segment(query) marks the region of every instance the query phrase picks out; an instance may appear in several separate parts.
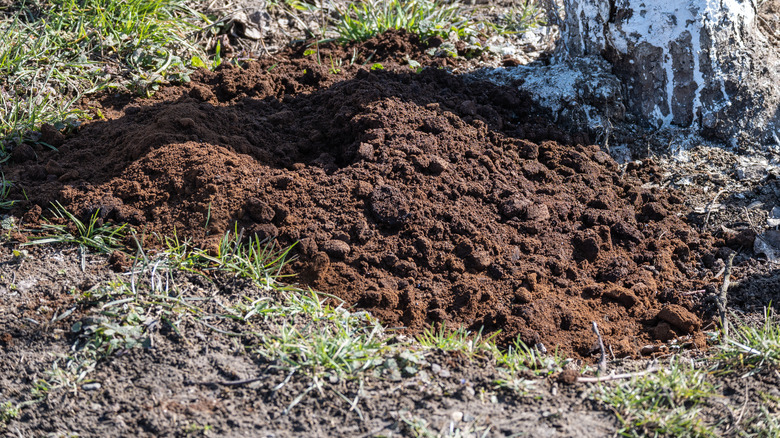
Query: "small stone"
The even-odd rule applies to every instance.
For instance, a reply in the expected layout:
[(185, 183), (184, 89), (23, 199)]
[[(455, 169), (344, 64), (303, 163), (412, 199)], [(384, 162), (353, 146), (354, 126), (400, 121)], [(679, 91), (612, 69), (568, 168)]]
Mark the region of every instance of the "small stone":
[(452, 421), (455, 423), (458, 423), (462, 421), (464, 416), (463, 412), (459, 411), (453, 411), (450, 416)]
[(414, 376), (418, 372), (417, 368), (416, 368), (412, 366), (405, 366), (402, 371), (403, 371), (403, 376), (405, 377), (409, 377)]
[(97, 382), (93, 382), (91, 383), (87, 383), (83, 385), (82, 384), (82, 389), (86, 391), (92, 391), (97, 390), (101, 388), (101, 384)]
[(476, 394), (475, 389), (471, 386), (464, 386), (459, 392), (459, 398), (464, 401), (470, 400), (474, 398)]

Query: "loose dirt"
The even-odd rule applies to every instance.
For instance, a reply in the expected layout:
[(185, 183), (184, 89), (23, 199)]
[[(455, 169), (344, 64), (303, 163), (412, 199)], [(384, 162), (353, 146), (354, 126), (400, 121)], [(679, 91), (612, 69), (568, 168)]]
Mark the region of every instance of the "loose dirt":
[(149, 100), (110, 95), (83, 105), (100, 109), (105, 119), (88, 122), (75, 133), (44, 132), (44, 141), (58, 148), (57, 153), (41, 147), (18, 148), (3, 172), (30, 198), (19, 210), (45, 211), (54, 200), (82, 218), (99, 211), (101, 220), (128, 222), (154, 246), (154, 234), (193, 238), (197, 244), (214, 248), (222, 234), (233, 229), (295, 247), (298, 258), (291, 268), (300, 283), (338, 296), (351, 305), (369, 310), (387, 324), (415, 333), (436, 323), (500, 332), (501, 343), (519, 337), (529, 345), (542, 344), (565, 355), (591, 356), (595, 342), (590, 323), (595, 320), (615, 356), (636, 356), (643, 346), (686, 336), (696, 345), (703, 345), (702, 322), (688, 293), (715, 284), (713, 272), (702, 267), (701, 257), (715, 257), (714, 240), (688, 225), (682, 199), (652, 183), (658, 172), (651, 162), (636, 162), (622, 168), (583, 135), (561, 132), (515, 90), (450, 74), (444, 68), (455, 61), (436, 56), (437, 40), (426, 44), (399, 31), (353, 46), (297, 46), (272, 59), (195, 73), (190, 83), (168, 87)]

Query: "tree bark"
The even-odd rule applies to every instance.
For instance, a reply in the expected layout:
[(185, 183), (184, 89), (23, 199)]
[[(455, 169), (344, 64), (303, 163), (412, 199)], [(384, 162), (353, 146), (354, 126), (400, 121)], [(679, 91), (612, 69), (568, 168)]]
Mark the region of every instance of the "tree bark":
[(563, 56), (571, 60), (584, 57), (596, 57), (605, 60), (622, 85), (622, 103), (626, 110), (627, 121), (654, 128), (675, 126), (699, 128), (703, 134), (731, 141), (745, 136), (764, 144), (780, 143), (780, 60), (775, 37), (765, 34), (768, 27), (760, 23), (755, 1), (747, 0), (563, 0), (565, 13), (561, 45)]

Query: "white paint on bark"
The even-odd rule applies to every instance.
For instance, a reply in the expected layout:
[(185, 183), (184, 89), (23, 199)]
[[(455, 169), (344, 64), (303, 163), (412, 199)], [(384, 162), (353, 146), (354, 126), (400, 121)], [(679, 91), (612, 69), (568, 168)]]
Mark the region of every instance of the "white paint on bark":
[(486, 75), (498, 82), (515, 84), (529, 93), (535, 101), (551, 111), (556, 120), (568, 120), (565, 125), (581, 127), (597, 134), (615, 124), (628, 123), (643, 128), (690, 128), (706, 136), (732, 143), (738, 138), (752, 138), (763, 144), (776, 142), (774, 130), (780, 129), (780, 51), (768, 41), (760, 28), (754, 0), (562, 0), (566, 11), (558, 53), (552, 65), (534, 65), (504, 72), (492, 72)]
[(685, 31), (691, 36), (694, 65), (694, 80), (697, 85), (695, 96), (694, 112), (702, 106), (698, 95), (704, 82), (699, 68), (701, 20), (694, 5), (671, 0), (663, 0), (652, 3), (629, 1), (626, 7), (635, 12), (628, 20), (617, 23), (608, 23), (607, 33), (610, 37), (609, 41), (618, 52), (627, 57), (637, 45), (643, 42), (662, 49), (662, 67), (665, 73), (666, 81), (665, 91), (667, 96), (667, 107), (663, 110), (657, 105), (653, 112), (656, 125), (669, 126), (673, 120), (672, 97), (674, 95), (675, 75), (670, 47), (671, 42), (683, 39)]

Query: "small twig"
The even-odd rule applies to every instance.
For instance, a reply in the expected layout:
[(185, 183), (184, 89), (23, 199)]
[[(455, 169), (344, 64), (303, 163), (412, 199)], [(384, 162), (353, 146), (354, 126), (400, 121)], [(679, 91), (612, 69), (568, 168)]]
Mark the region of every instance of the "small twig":
[(282, 415), (287, 415), (292, 409), (294, 407), (311, 391), (317, 386), (315, 381), (313, 383), (293, 400), (283, 411)]
[(261, 37), (260, 42), (262, 47), (266, 55), (267, 55), (272, 59), (275, 61), (278, 61), (278, 58), (274, 56), (275, 55), (271, 53), (267, 47), (263, 39)]
[(638, 377), (657, 372), (661, 370), (661, 368), (650, 368), (646, 370), (638, 372), (632, 373), (614, 374), (606, 376), (590, 377), (586, 377), (584, 376), (578, 377), (577, 382), (584, 383), (595, 383)]
[(710, 216), (712, 210), (711, 210), (719, 196), (725, 192), (726, 191), (725, 189), (721, 189), (721, 190), (717, 192), (713, 199), (708, 205), (706, 209), (707, 212), (704, 223), (704, 228), (706, 228), (707, 227)]
[(727, 294), (730, 283), (730, 277), (735, 253), (731, 253), (728, 258), (724, 274), (724, 279), (720, 294), (717, 299), (717, 303), (720, 317), (724, 333), (724, 339), (728, 339), (729, 332), (726, 307), (727, 303)]
[(275, 392), (279, 390), (286, 384), (287, 384), (298, 369), (298, 367), (294, 367), (280, 384), (279, 384), (272, 389)]
[(745, 412), (749, 398), (749, 386), (746, 380), (745, 385), (745, 391), (743, 404), (740, 410), (740, 411), (739, 415), (735, 421), (735, 424), (739, 425), (741, 422)]
[(592, 331), (596, 334), (600, 351), (600, 358), (598, 366), (600, 373), (607, 373), (607, 360), (605, 347), (601, 336), (598, 329), (597, 324), (594, 320), (592, 323)]
[(223, 386), (237, 386), (249, 384), (266, 379), (269, 376), (264, 376), (242, 380), (230, 381), (213, 381), (197, 382), (189, 381), (188, 383), (193, 385), (214, 386), (220, 385)]

